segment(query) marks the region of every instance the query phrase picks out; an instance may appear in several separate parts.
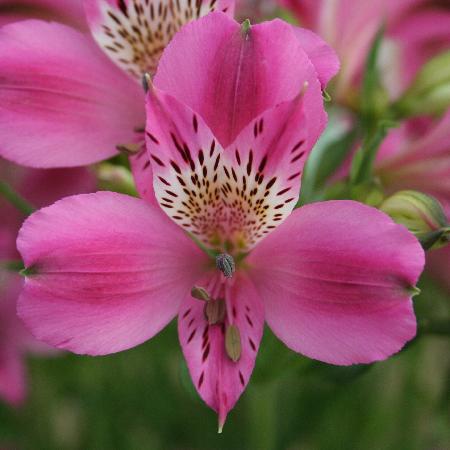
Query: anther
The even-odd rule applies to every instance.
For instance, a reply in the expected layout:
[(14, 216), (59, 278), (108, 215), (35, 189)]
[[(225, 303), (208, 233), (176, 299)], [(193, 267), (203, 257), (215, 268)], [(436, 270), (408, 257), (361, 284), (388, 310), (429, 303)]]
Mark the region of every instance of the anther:
[(191, 296), (199, 300), (205, 301), (209, 301), (210, 299), (210, 297), (207, 291), (203, 287), (195, 286), (191, 289)]
[(216, 300), (211, 300), (206, 303), (204, 309), (204, 314), (207, 321), (210, 325), (214, 325), (223, 322), (225, 318), (226, 314), (226, 307), (224, 299), (218, 299)]
[(241, 346), (241, 342), (240, 333), (238, 327), (234, 325), (229, 325), (226, 330), (225, 337), (225, 348), (227, 355), (233, 362), (237, 362), (240, 358), (242, 349)]
[(118, 151), (127, 155), (134, 155), (138, 153), (141, 149), (143, 145), (142, 143), (132, 143), (128, 144), (122, 144), (115, 146)]
[(148, 92), (152, 84), (152, 82), (150, 74), (147, 72), (146, 71), (143, 75), (142, 80), (142, 85), (145, 92), (146, 93)]
[(235, 263), (233, 257), (228, 254), (224, 253), (216, 256), (216, 265), (219, 270), (223, 273), (226, 278), (230, 278), (232, 277), (234, 272), (235, 272)]

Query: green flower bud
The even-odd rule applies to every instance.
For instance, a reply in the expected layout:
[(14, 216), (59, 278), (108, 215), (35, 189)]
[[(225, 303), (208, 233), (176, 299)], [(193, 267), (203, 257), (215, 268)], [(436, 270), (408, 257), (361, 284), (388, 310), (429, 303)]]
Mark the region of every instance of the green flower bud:
[(407, 190), (400, 191), (389, 197), (381, 204), (380, 209), (386, 213), (397, 223), (402, 224), (418, 238), (425, 249), (438, 248), (447, 244), (450, 237), (450, 228), (445, 215), (440, 204), (435, 198), (417, 191)]
[(402, 117), (408, 117), (420, 115), (441, 115), (450, 105), (450, 50), (439, 54), (427, 62), (418, 73), (412, 84), (404, 94), (394, 106)]
[(128, 195), (137, 196), (133, 176), (127, 168), (109, 163), (101, 163), (96, 170), (100, 188), (106, 190), (123, 193)]

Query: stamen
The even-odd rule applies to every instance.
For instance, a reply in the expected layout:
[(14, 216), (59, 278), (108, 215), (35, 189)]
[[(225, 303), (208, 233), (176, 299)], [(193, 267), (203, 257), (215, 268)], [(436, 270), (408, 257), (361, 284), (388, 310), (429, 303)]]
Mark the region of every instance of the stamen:
[(143, 145), (143, 141), (142, 143), (136, 143), (122, 144), (115, 146), (118, 151), (127, 155), (134, 155), (138, 153), (141, 149)]
[(223, 273), (226, 278), (230, 278), (232, 277), (234, 272), (235, 272), (235, 263), (233, 257), (228, 254), (224, 253), (217, 256), (216, 257), (216, 265), (219, 270)]
[(210, 325), (214, 325), (223, 322), (225, 318), (226, 314), (226, 307), (224, 299), (218, 299), (216, 300), (211, 300), (206, 303), (204, 309), (204, 314), (206, 319)]
[(152, 82), (150, 74), (148, 72), (144, 73), (144, 74), (142, 78), (142, 85), (145, 93), (147, 93), (149, 90), (152, 84)]
[(226, 330), (225, 337), (225, 349), (228, 356), (233, 362), (237, 362), (240, 359), (242, 350), (241, 343), (240, 333), (238, 327), (234, 325), (229, 325)]
[(210, 300), (210, 296), (205, 288), (197, 286), (194, 286), (191, 290), (191, 296), (196, 299), (204, 301), (208, 301)]

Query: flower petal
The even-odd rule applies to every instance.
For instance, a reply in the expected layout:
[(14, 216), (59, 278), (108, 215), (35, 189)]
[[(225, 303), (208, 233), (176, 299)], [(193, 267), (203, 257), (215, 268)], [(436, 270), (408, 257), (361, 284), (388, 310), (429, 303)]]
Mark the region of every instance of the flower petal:
[(234, 0), (199, 0), (194, 3), (189, 0), (179, 0), (175, 2), (168, 0), (155, 1), (133, 0), (84, 0), (87, 15), (93, 35), (99, 45), (117, 65), (139, 81), (145, 72), (154, 73), (161, 55), (164, 49), (178, 30), (186, 23), (196, 19), (215, 10), (225, 11), (232, 14), (234, 9)]
[(248, 262), (252, 267), (250, 274), (264, 301), (267, 322), (276, 335), (290, 348), (312, 358), (335, 364), (367, 363), (384, 359), (401, 349), (406, 342), (414, 337), (416, 330), (416, 322), (411, 300), (412, 290), (424, 266), (424, 253), (417, 240), (403, 226), (397, 225), (387, 216), (376, 209), (351, 201), (330, 201), (308, 205), (295, 211), (288, 220), (262, 242), (250, 255)]
[[(227, 307), (231, 315), (221, 324), (209, 325), (205, 318), (204, 309), (206, 302), (194, 299), (189, 294), (181, 304), (178, 325), (180, 343), (195, 387), (204, 401), (219, 414), (219, 427), (223, 426), (228, 412), (232, 409), (245, 388), (252, 372), (263, 331), (264, 317), (262, 302), (251, 281), (244, 274), (239, 274), (233, 278), (234, 284), (230, 287)], [(225, 348), (225, 329), (231, 322), (239, 329), (241, 346), (241, 356), (237, 362), (233, 362), (227, 354)], [(214, 275), (203, 279), (199, 284), (207, 286), (209, 281), (214, 280)]]
[(231, 19), (223, 14), (216, 12), (185, 26), (175, 37), (162, 56), (154, 82), (156, 86), (170, 94), (191, 108), (203, 118), (223, 147), (230, 145), (241, 130), (266, 109), (273, 107), (277, 104), (295, 98), (307, 82), (308, 88), (304, 101), (312, 104), (312, 108), (322, 108), (321, 90), (314, 67), (295, 36), (291, 26), (280, 20), (275, 20), (252, 26), (247, 30)]
[(314, 143), (317, 130), (324, 121), (323, 113), (317, 117), (313, 114), (305, 115), (303, 99), (299, 94), (294, 100), (283, 103), (267, 111), (246, 127), (231, 146), (224, 151), (200, 116), (174, 98), (153, 87), (149, 93), (147, 105), (147, 144), (153, 169), (155, 194), (164, 211), (178, 224), (201, 239), (206, 245), (219, 248), (234, 246), (235, 251), (248, 251), (291, 212), (297, 200), (300, 186), (300, 176), (306, 158)]
[(18, 304), (19, 315), (37, 338), (51, 345), (78, 353), (94, 355), (112, 353), (135, 346), (150, 338), (164, 327), (175, 315), (181, 301), (199, 275), (206, 256), (157, 209), (138, 199), (110, 192), (97, 193), (68, 197), (31, 215), (25, 222), (19, 233), (18, 248), (24, 259), (25, 265), (32, 274), (28, 276)]
[(322, 89), (324, 89), (330, 80), (336, 75), (339, 70), (340, 65), (338, 57), (336, 53), (323, 39), (313, 32), (305, 28), (293, 27), (294, 32), (298, 39), (304, 51), (305, 51), (315, 68), (321, 83)]
[(0, 59), (2, 63), (2, 71), (0, 79), (0, 155), (17, 163), (34, 167), (64, 167), (88, 164), (111, 156), (116, 153), (115, 145), (134, 140), (134, 127), (144, 122), (143, 99), (141, 89), (113, 66), (91, 40), (82, 34), (64, 25), (33, 20), (9, 24), (0, 30)]
[(139, 194), (139, 196), (151, 204), (156, 205), (158, 204), (153, 187), (153, 173), (149, 156), (144, 145), (144, 148), (135, 155), (130, 156), (129, 159), (131, 170), (135, 181), (136, 189)]

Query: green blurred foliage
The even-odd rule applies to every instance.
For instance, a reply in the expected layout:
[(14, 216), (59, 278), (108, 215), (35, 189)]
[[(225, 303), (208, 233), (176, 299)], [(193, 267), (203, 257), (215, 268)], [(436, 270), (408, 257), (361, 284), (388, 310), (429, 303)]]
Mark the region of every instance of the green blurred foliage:
[[(198, 397), (191, 384), (178, 344), (175, 322), (154, 339), (137, 348), (111, 356), (94, 358), (65, 354), (45, 359), (29, 358), (30, 395), (27, 404), (17, 411), (0, 404), (0, 448), (64, 450), (81, 449), (202, 450), (337, 450), (417, 450), (450, 448), (449, 410), (450, 376), (448, 337), (422, 334), (398, 355), (386, 361), (368, 366), (336, 367), (309, 360), (288, 350), (266, 329), (256, 367), (248, 388), (229, 417), (222, 435), (217, 434), (216, 416)], [(423, 294), (415, 298), (416, 313), (421, 317), (449, 317), (448, 295), (428, 281), (422, 288)]]

